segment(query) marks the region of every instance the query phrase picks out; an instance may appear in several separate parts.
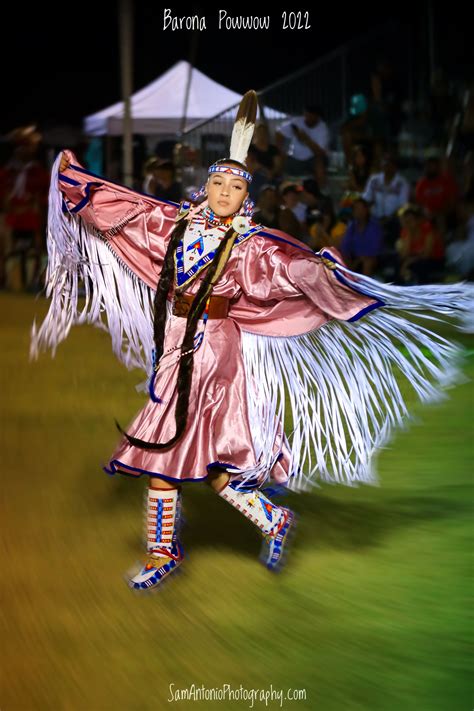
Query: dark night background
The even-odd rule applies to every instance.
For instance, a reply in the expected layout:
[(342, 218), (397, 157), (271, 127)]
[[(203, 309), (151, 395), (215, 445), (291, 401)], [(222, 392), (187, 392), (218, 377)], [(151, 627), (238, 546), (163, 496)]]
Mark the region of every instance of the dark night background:
[[(121, 99), (119, 71), (117, 1), (83, 5), (63, 3), (56, 6), (41, 4), (28, 8), (24, 5), (10, 5), (2, 10), (3, 37), (0, 47), (4, 104), (0, 116), (0, 130), (3, 134), (18, 125), (35, 122), (42, 126), (63, 123), (81, 124), (83, 117)], [(414, 36), (422, 36), (426, 31), (428, 2), (404, 3), (392, 7), (384, 3), (376, 9), (369, 5), (323, 4), (301, 6), (302, 10), (309, 9), (312, 28), (308, 31), (281, 31), (281, 10), (298, 10), (293, 6), (272, 6), (271, 10), (249, 4), (221, 6), (233, 15), (271, 15), (272, 31), (217, 31), (217, 9), (194, 10), (208, 19), (208, 30), (199, 33), (196, 66), (214, 79), (239, 93), (251, 88), (260, 89), (373, 28), (392, 20), (406, 24), (413, 28)], [(150, 82), (179, 60), (189, 58), (191, 31), (162, 30), (163, 7), (151, 2), (135, 2), (134, 51), (134, 92)], [(473, 75), (472, 43), (460, 3), (434, 3), (433, 8), (436, 63), (456, 78), (468, 78)], [(173, 15), (193, 14), (190, 6), (176, 5), (171, 7)]]

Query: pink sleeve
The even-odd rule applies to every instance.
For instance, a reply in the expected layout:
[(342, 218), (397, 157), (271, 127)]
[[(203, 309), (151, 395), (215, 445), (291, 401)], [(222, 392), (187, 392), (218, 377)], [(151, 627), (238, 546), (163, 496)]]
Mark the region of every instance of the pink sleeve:
[[(349, 321), (356, 320), (372, 309), (383, 305), (375, 299), (365, 295), (357, 286), (357, 282), (341, 272), (328, 267), (315, 256), (308, 258), (304, 257), (292, 260), (288, 272), (288, 276), (311, 301), (318, 308), (330, 319)], [(335, 247), (325, 248), (321, 251), (323, 256), (346, 266), (341, 254)]]
[(175, 203), (165, 202), (137, 192), (92, 174), (80, 165), (72, 152), (65, 151), (71, 162), (67, 169), (59, 175), (59, 185), (67, 209), (73, 214), (80, 215), (85, 222), (98, 230), (106, 238), (109, 245), (137, 276), (154, 288), (165, 256), (169, 237), (174, 226), (179, 206)]
[[(241, 300), (234, 305), (232, 314), (245, 330), (277, 336), (297, 335), (319, 327), (331, 319), (350, 321), (356, 320), (372, 309), (383, 304), (359, 291), (355, 281), (338, 271), (328, 268), (314, 252), (293, 238), (275, 231), (270, 239), (257, 235), (242, 253), (235, 279), (242, 288)], [(324, 255), (346, 266), (338, 250), (332, 247), (322, 250)]]

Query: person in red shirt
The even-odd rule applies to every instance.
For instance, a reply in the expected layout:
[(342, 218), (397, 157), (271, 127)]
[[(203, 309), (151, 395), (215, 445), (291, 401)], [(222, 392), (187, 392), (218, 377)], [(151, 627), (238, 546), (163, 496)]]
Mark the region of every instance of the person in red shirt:
[(423, 284), (432, 283), (444, 268), (445, 249), (441, 234), (431, 221), (425, 218), (420, 207), (413, 204), (408, 204), (399, 211), (402, 227), (400, 238), (397, 243), (397, 249), (400, 261), (399, 272), (403, 282)]
[(422, 207), (427, 217), (433, 220), (440, 231), (444, 233), (446, 226), (446, 221), (454, 209), (458, 194), (458, 189), (454, 179), (450, 173), (442, 170), (440, 159), (438, 153), (432, 152), (428, 155), (425, 165), (425, 170), (424, 174), (417, 182), (415, 193), (416, 203)]
[[(37, 157), (38, 147), (42, 138), (33, 125), (13, 130), (9, 138), (16, 146), (12, 158), (6, 166), (3, 178), (3, 204), (5, 215), (5, 227), (10, 232), (11, 250), (5, 254), (5, 261), (14, 256), (20, 257), (20, 266), (22, 287), (37, 287), (40, 278), (41, 254), (43, 247), (43, 237), (46, 215), (49, 174)], [(27, 284), (27, 259), (30, 254), (34, 260), (32, 283)]]

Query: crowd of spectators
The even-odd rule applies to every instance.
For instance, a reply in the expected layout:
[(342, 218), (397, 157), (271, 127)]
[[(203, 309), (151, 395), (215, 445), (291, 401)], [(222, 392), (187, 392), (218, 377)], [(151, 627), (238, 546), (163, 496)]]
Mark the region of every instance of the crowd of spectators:
[[(382, 280), (408, 285), (430, 283), (462, 278), (474, 279), (474, 86), (466, 90), (461, 108), (447, 95), (442, 76), (436, 76), (429, 109), (421, 116), (415, 112), (408, 116), (402, 108), (400, 91), (391, 67), (382, 61), (371, 78), (372, 96), (356, 94), (350, 98), (349, 117), (336, 127), (326, 124), (323, 107), (310, 103), (302, 108), (301, 114), (272, 127), (264, 122), (257, 125), (246, 163), (253, 176), (249, 195), (255, 203), (254, 221), (291, 234), (317, 251), (326, 246), (337, 248), (350, 268)], [(11, 151), (0, 170), (0, 191), (2, 210), (0, 221), (0, 288), (8, 286), (7, 275), (13, 263), (19, 288), (39, 290), (45, 263), (45, 223), (49, 177), (40, 152), (40, 136), (33, 126), (14, 131), (9, 138)], [(145, 160), (137, 189), (171, 202), (189, 198), (207, 179), (207, 167), (194, 147), (173, 141), (159, 144), (153, 155)], [(406, 140), (409, 128), (416, 147), (416, 159), (407, 162)], [(331, 158), (336, 148), (344, 158), (335, 171)], [(418, 129), (426, 139), (417, 138)]]

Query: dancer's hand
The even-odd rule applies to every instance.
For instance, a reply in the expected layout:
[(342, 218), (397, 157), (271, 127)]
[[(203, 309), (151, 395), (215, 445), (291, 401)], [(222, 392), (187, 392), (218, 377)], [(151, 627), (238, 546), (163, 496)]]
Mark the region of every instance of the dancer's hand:
[(323, 257), (321, 257), (322, 260), (325, 265), (326, 266), (331, 269), (333, 270), (337, 268), (337, 263), (333, 262), (333, 261)]
[(63, 151), (61, 155), (61, 159), (59, 167), (59, 172), (64, 172), (68, 167), (70, 163), (70, 160), (66, 153)]

